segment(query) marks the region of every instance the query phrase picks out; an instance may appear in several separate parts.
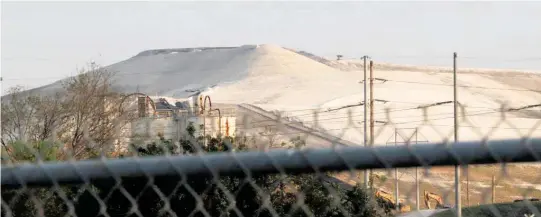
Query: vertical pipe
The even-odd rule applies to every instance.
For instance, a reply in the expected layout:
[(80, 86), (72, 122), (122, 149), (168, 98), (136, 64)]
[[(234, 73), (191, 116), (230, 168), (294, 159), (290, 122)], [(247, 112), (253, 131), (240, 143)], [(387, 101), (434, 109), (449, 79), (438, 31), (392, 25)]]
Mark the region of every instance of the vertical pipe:
[(180, 123), (180, 119), (175, 117), (174, 123), (175, 135), (173, 142), (173, 144), (177, 145), (176, 144), (180, 141), (180, 130), (181, 128)]
[[(416, 210), (419, 211), (420, 209), (420, 186), (418, 174), (418, 167), (415, 167), (415, 172), (416, 190)], [(418, 143), (418, 129), (416, 129), (415, 132), (415, 145), (419, 144)]]
[[(363, 66), (364, 70), (364, 77), (363, 81), (364, 87), (364, 99), (363, 103), (364, 109), (364, 146), (367, 146), (367, 56), (363, 56), (364, 64)], [(364, 179), (365, 187), (368, 188), (369, 188), (369, 177), (368, 170), (365, 170), (364, 173)]]
[[(399, 169), (395, 168), (395, 196), (396, 202), (395, 200), (396, 206), (396, 210), (400, 210), (399, 207), (400, 203), (399, 198), (399, 185), (398, 174), (398, 170)], [(397, 146), (397, 139), (398, 133), (396, 127), (395, 129), (395, 146)]]
[(229, 135), (229, 125), (228, 118), (226, 118), (225, 127), (226, 129), (225, 132), (227, 138)]
[[(373, 85), (374, 87), (373, 80), (374, 82), (373, 67), (373, 62), (371, 59), (370, 62), (369, 68), (370, 74), (370, 137), (369, 144), (371, 148), (374, 144), (374, 139), (375, 141), (374, 134), (374, 92)], [(370, 168), (369, 173), (370, 178), (373, 174), (373, 172)]]
[(203, 116), (203, 146), (205, 149), (207, 145), (206, 130), (206, 118), (205, 114), (201, 115)]
[[(458, 111), (457, 105), (458, 107), (457, 98), (457, 54), (455, 51), (453, 54), (453, 84), (454, 106), (454, 139), (455, 145), (458, 141), (458, 126), (457, 109)], [(461, 194), (460, 171), (460, 167), (457, 165), (455, 165), (455, 193), (456, 213), (457, 217), (462, 217)]]

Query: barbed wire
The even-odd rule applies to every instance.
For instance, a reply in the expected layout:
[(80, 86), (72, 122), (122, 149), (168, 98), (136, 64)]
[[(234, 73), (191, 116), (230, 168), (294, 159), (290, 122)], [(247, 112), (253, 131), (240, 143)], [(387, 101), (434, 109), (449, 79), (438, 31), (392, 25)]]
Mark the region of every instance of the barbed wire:
[[(314, 112), (314, 113), (286, 116), (281, 117), (286, 118), (290, 117), (293, 118), (305, 117), (305, 116), (318, 114), (317, 120), (294, 120), (294, 123), (298, 121), (304, 123), (326, 122), (330, 120), (334, 120), (349, 119), (356, 117), (362, 117), (364, 116), (363, 112), (353, 112), (349, 113), (344, 116), (337, 116), (336, 118), (337, 114), (332, 114), (320, 112)], [(393, 109), (380, 109), (385, 111), (379, 112), (374, 112), (374, 114), (381, 114), (394, 113), (402, 111), (421, 110), (419, 107), (409, 107), (411, 108)], [(473, 107), (471, 108), (485, 108), (484, 110), (475, 110), (484, 112), (478, 115), (496, 114), (502, 114), (501, 108)], [(419, 115), (393, 116), (393, 119), (407, 118), (424, 117), (424, 113)], [(441, 112), (439, 113), (431, 113), (430, 115), (431, 117), (445, 115), (452, 115), (454, 112)], [(268, 120), (263, 120), (251, 122), (248, 124), (254, 124), (266, 122), (276, 122), (276, 120), (270, 119), (266, 119)], [(533, 117), (505, 117), (511, 119), (540, 119)], [(474, 116), (476, 115), (460, 115), (457, 117)], [(526, 109), (522, 111), (537, 111), (541, 112), (541, 110), (528, 110)], [(320, 119), (323, 117), (327, 117), (332, 116), (331, 118)], [(455, 116), (445, 117), (448, 118), (452, 118)], [(427, 120), (433, 120), (432, 118)], [(239, 126), (243, 126), (240, 123)], [(495, 116), (500, 117), (501, 115)]]

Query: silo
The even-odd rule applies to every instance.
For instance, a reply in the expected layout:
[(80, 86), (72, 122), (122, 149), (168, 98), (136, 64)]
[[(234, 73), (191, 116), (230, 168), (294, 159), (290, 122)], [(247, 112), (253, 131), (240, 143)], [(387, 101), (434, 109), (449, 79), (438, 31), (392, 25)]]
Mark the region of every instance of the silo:
[(194, 94), (196, 95), (192, 95), (189, 100), (188, 100), (190, 104), (189, 103), (190, 108), (188, 109), (192, 115), (197, 115), (199, 111), (199, 94)]

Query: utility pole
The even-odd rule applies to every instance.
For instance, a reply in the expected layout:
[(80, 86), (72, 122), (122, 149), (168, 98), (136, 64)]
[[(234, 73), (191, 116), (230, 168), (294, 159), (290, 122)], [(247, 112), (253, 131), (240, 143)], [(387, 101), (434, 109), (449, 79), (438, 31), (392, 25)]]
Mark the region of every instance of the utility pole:
[[(457, 105), (458, 107), (457, 98), (457, 54), (455, 51), (453, 54), (453, 83), (454, 105), (454, 140), (455, 144), (458, 143), (458, 126), (457, 109), (458, 111)], [(462, 217), (461, 202), (461, 192), (460, 173), (460, 169), (459, 165), (455, 165), (455, 193), (456, 213), (457, 217)]]
[[(400, 204), (399, 197), (399, 186), (398, 173), (398, 169), (396, 168), (394, 169), (395, 175), (395, 188), (396, 210), (400, 210), (399, 207), (399, 202)], [(397, 140), (398, 132), (396, 128), (395, 129), (395, 146), (397, 146)]]
[(370, 60), (370, 146), (373, 146), (374, 144), (374, 121), (374, 85), (373, 66), (373, 62), (374, 61)]
[[(366, 56), (363, 56), (364, 80), (363, 81), (364, 85), (364, 111), (364, 146), (367, 146), (367, 99), (367, 58), (369, 58), (365, 55)], [(369, 186), (369, 173), (368, 175), (369, 170), (365, 170), (364, 173), (364, 180), (365, 186), (368, 190)]]
[[(370, 147), (374, 146), (374, 127), (375, 123), (374, 114), (374, 104), (376, 101), (386, 103), (388, 102), (385, 100), (379, 100), (374, 98), (374, 80), (377, 80), (385, 82), (387, 81), (386, 79), (374, 78), (373, 69), (373, 62), (371, 59), (369, 64), (370, 76), (370, 102), (368, 103), (367, 98), (367, 62), (368, 56), (363, 56), (364, 63), (364, 78), (362, 82), (364, 85), (364, 117), (363, 125), (364, 123), (364, 147), (368, 146)], [(364, 177), (365, 187), (369, 188), (370, 187), (369, 183), (371, 179), (372, 174), (372, 170), (369, 169), (364, 172)], [(367, 109), (368, 104), (370, 105), (370, 141), (368, 141), (367, 123), (367, 119), (368, 115), (367, 116), (368, 107)]]
[[(418, 167), (415, 167), (415, 173), (416, 191), (416, 210), (419, 211), (420, 209), (420, 186), (418, 174)], [(415, 145), (419, 144), (418, 143), (418, 128), (416, 128), (415, 131)]]
[[(374, 83), (373, 66), (373, 62), (374, 61), (370, 60), (370, 64), (369, 68), (370, 72), (370, 143), (369, 143), (371, 148), (372, 146), (373, 148), (375, 140), (374, 135), (374, 121), (375, 123), (374, 116), (374, 87), (373, 89)], [(373, 172), (370, 168), (369, 173), (370, 178), (373, 174)]]

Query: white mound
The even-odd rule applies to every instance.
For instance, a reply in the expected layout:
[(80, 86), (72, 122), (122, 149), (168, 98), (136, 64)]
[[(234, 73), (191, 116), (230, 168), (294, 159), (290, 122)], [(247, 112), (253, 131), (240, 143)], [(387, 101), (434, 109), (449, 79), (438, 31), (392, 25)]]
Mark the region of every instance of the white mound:
[[(312, 114), (320, 108), (318, 124), (332, 134), (357, 143), (363, 143), (363, 111), (361, 106), (349, 108), (352, 116), (348, 116), (348, 109), (327, 112), (326, 110), (360, 103), (363, 99), (363, 86), (359, 83), (363, 78), (358, 62), (349, 64), (351, 70), (340, 70), (348, 67), (328, 60), (325, 64), (298, 53), (275, 45), (261, 45), (224, 48), (172, 49), (147, 51), (127, 60), (106, 67), (118, 73), (115, 87), (124, 92), (142, 92), (147, 94), (182, 98), (194, 93), (185, 90), (198, 89), (211, 96), (213, 103), (254, 104), (265, 109), (285, 111), (289, 116), (295, 116), (307, 125), (315, 124)], [(410, 68), (404, 70), (397, 66), (388, 65), (376, 67), (375, 77), (389, 79), (387, 83), (376, 82), (374, 95), (376, 99), (389, 101), (385, 104), (376, 103), (375, 108), (377, 144), (394, 143), (395, 128), (405, 137), (411, 136), (412, 129), (421, 126), (417, 140), (435, 142), (447, 138), (452, 139), (453, 113), (452, 104), (441, 105), (428, 110), (428, 123), (423, 124), (423, 114), (421, 109), (411, 109), (420, 105), (453, 100), (452, 83), (452, 75), (448, 71), (425, 68)], [(480, 139), (483, 135), (490, 134), (490, 138), (516, 138), (521, 135), (541, 136), (541, 109), (506, 114), (507, 121), (499, 125), (502, 116), (494, 110), (499, 108), (501, 102), (508, 102), (508, 107), (518, 107), (541, 103), (541, 96), (539, 92), (509, 90), (526, 83), (533, 87), (541, 87), (541, 77), (534, 74), (525, 75), (507, 74), (492, 75), (471, 70), (466, 73), (459, 73), (459, 84), (481, 86), (487, 88), (459, 88), (459, 101), (467, 106), (467, 119), (461, 120), (460, 140)], [(37, 89), (41, 91), (53, 91), (61, 86), (58, 82)], [(387, 121), (383, 108), (388, 107), (392, 109), (390, 116), (392, 121), (384, 125), (383, 121)], [(418, 84), (414, 82), (433, 84), (429, 85)], [(404, 140), (398, 137), (399, 142)]]

